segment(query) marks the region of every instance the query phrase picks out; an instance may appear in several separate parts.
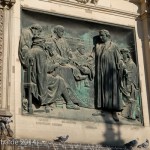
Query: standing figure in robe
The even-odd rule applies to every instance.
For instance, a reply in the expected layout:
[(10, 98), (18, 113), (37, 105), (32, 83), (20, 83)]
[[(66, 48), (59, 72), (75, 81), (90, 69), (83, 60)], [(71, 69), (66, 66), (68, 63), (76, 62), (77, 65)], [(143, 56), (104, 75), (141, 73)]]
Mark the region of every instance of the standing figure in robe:
[[(96, 45), (95, 57), (96, 59), (96, 82), (97, 86), (96, 97), (96, 105), (97, 109), (100, 109), (110, 111), (112, 114), (112, 116), (115, 121), (119, 121), (119, 119), (117, 113), (118, 112), (122, 110), (122, 104), (120, 98), (120, 79), (119, 72), (123, 67), (123, 62), (119, 51), (117, 45), (112, 42), (111, 39), (109, 31), (105, 30), (100, 30), (99, 35), (101, 42), (101, 43)], [(100, 115), (100, 112), (96, 113), (98, 114), (92, 114), (95, 115)]]
[(122, 112), (122, 116), (129, 119), (135, 120), (138, 119), (136, 118), (141, 119), (140, 110), (140, 105), (139, 98), (140, 98), (138, 82), (138, 70), (136, 65), (132, 59), (129, 49), (125, 48), (124, 48), (120, 50), (120, 51), (122, 55), (124, 63), (126, 67), (125, 71), (124, 69), (121, 85), (121, 92), (123, 97), (124, 107), (125, 108)]

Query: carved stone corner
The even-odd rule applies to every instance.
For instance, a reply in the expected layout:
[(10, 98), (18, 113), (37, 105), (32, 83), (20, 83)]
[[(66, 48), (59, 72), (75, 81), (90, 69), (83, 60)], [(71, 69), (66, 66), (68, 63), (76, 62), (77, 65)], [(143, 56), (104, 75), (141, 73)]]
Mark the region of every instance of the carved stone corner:
[(12, 115), (8, 110), (4, 110), (0, 109), (0, 117), (10, 117), (11, 119)]
[(0, 7), (10, 9), (16, 2), (16, 0), (0, 0)]
[(14, 137), (13, 136), (13, 132), (10, 127), (10, 123), (13, 122), (11, 118), (12, 116), (12, 115), (9, 111), (5, 110), (0, 110), (0, 139), (4, 139), (2, 140), (7, 139)]

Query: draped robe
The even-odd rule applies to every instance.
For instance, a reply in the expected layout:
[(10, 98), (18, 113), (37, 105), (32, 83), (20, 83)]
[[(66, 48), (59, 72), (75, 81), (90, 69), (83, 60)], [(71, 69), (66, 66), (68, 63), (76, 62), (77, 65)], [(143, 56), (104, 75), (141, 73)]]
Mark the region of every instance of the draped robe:
[[(69, 46), (66, 40), (63, 38), (55, 39), (57, 38), (53, 37), (52, 40), (53, 41), (52, 48), (54, 62), (61, 64), (64, 64), (66, 65), (64, 65), (66, 69), (67, 67), (69, 72), (70, 68), (72, 71), (73, 77), (74, 75), (75, 80), (80, 80), (81, 73), (79, 69), (76, 67), (77, 66), (70, 63), (68, 63), (68, 62), (67, 59), (68, 60), (72, 58), (69, 56), (73, 55), (71, 54)], [(58, 70), (61, 72), (59, 73), (64, 79), (67, 76), (68, 72), (67, 72), (60, 71), (60, 70), (64, 70), (64, 67), (62, 67), (62, 68)], [(69, 85), (70, 83), (68, 79), (65, 80)], [(67, 60), (67, 62), (67, 64), (66, 62)], [(74, 86), (75, 88), (75, 85)]]
[(19, 45), (19, 49), (18, 53), (19, 57), (20, 60), (22, 65), (26, 67), (28, 67), (29, 64), (28, 59), (28, 54), (31, 50), (32, 45), (33, 41), (32, 42), (33, 35), (30, 29), (28, 27), (27, 29), (23, 29), (21, 33), (20, 41)]
[(105, 109), (111, 111), (120, 111), (121, 109), (121, 102), (119, 96), (120, 81), (119, 74), (119, 65), (121, 58), (121, 56), (118, 50), (118, 47), (112, 42), (110, 41), (105, 44), (97, 44), (96, 47), (96, 55), (95, 53), (96, 59), (96, 81), (97, 87), (96, 96), (97, 100), (96, 102), (97, 108), (100, 108)]
[[(54, 67), (55, 65), (51, 62), (46, 53), (44, 49), (39, 45), (33, 45), (33, 46), (30, 52), (30, 56), (31, 54), (33, 58), (33, 65), (31, 75), (31, 79), (34, 84), (34, 86), (32, 86), (32, 93), (37, 100), (39, 100), (40, 104), (43, 105), (50, 104), (54, 102), (61, 97), (64, 90), (68, 88), (63, 79), (59, 76), (53, 76), (52, 72), (54, 71), (55, 67)], [(50, 72), (52, 73), (47, 73)]]

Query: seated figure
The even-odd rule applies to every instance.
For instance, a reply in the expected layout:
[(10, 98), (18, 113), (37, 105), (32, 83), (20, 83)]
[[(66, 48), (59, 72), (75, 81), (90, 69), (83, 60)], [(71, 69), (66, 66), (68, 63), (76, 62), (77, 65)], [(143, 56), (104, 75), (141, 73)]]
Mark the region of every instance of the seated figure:
[[(79, 65), (79, 61), (77, 65), (75, 62), (77, 55), (72, 53), (67, 42), (64, 38), (63, 36), (64, 34), (64, 27), (60, 25), (56, 25), (54, 29), (54, 34), (52, 38), (52, 54), (53, 52), (52, 60), (53, 58), (54, 62), (59, 63), (62, 69), (60, 69), (59, 68), (60, 73), (59, 74), (65, 78), (66, 74), (64, 76), (63, 71), (61, 73), (61, 70), (67, 69), (65, 68), (71, 69), (75, 80), (77, 81), (84, 80), (88, 77), (87, 76), (83, 74), (87, 74), (87, 69), (88, 71), (89, 74), (89, 71), (87, 67), (80, 67), (84, 65)], [(81, 52), (80, 54), (80, 58), (82, 58), (83, 54)], [(81, 48), (80, 46), (80, 48), (78, 47), (80, 50)], [(67, 80), (68, 79), (64, 80), (67, 81)], [(86, 71), (83, 70), (85, 70), (86, 68)], [(79, 58), (77, 59), (79, 60)], [(73, 55), (75, 56), (72, 56)], [(82, 62), (83, 64), (83, 61)]]
[(78, 44), (76, 50), (73, 52), (71, 52), (70, 63), (71, 64), (76, 67), (79, 71), (80, 72), (80, 76), (79, 78), (83, 77), (81, 78), (85, 79), (85, 86), (89, 87), (89, 80), (92, 80), (93, 78), (93, 68), (92, 64), (88, 61), (89, 57), (88, 56), (90, 55), (86, 54), (88, 55), (85, 55), (85, 47), (81, 42), (79, 43)]
[(22, 29), (20, 40), (19, 46), (19, 50), (18, 53), (20, 61), (23, 67), (27, 68), (29, 64), (29, 59), (28, 61), (29, 55), (29, 53), (31, 49), (33, 41), (31, 40), (35, 37), (38, 37), (42, 31), (42, 27), (38, 24), (34, 24), (29, 27)]
[(35, 37), (34, 39), (33, 37), (33, 42), (32, 47), (29, 53), (30, 58), (29, 59), (31, 63), (32, 61), (31, 78), (32, 85), (31, 90), (31, 92), (34, 98), (39, 102), (40, 106), (47, 105), (49, 105), (53, 103), (61, 96), (63, 96), (65, 100), (67, 105), (66, 108), (71, 109), (78, 109), (80, 108), (72, 103), (71, 98), (68, 91), (69, 87), (65, 84), (65, 82), (62, 78), (57, 75), (54, 75), (53, 72), (59, 65), (58, 63), (53, 63), (50, 58), (45, 49), (46, 48), (47, 48), (45, 41), (45, 39), (39, 37)]

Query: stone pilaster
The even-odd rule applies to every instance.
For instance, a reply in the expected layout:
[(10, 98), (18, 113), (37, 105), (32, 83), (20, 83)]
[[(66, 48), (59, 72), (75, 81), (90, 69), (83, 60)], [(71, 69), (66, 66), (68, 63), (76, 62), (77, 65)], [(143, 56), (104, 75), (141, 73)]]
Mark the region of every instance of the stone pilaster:
[(0, 109), (2, 108), (3, 96), (3, 73), (4, 59), (3, 61), (4, 53), (4, 25), (5, 13), (4, 9), (7, 9), (9, 12), (9, 8), (10, 10), (11, 8), (15, 3), (15, 0), (12, 0), (9, 2), (5, 0), (0, 0)]
[(3, 25), (4, 19), (4, 11), (1, 7), (0, 9), (0, 107), (1, 109), (2, 101), (2, 89), (3, 91), (2, 86), (2, 82), (3, 68), (3, 52), (4, 38), (4, 29), (3, 31), (4, 27)]
[[(4, 101), (6, 101), (6, 99), (3, 99), (3, 77), (4, 61), (4, 37), (5, 33), (4, 35), (5, 29), (4, 31), (5, 25), (5, 10), (6, 8), (8, 12), (9, 10), (13, 5), (15, 1), (15, 0), (12, 1), (12, 3), (8, 2), (10, 3), (5, 2), (5, 0), (1, 0), (0, 3), (0, 128), (1, 126), (0, 131), (0, 139), (3, 139), (5, 136), (7, 139), (7, 135), (8, 137), (12, 137), (13, 135), (13, 131), (10, 129), (9, 122), (12, 122), (10, 118), (12, 117), (12, 115), (7, 108), (6, 106), (5, 109), (2, 107)], [(10, 135), (5, 133), (6, 129), (8, 134), (10, 131)], [(0, 148), (1, 150), (1, 146), (0, 144)], [(3, 126), (3, 130), (2, 128)]]
[(147, 91), (149, 110), (149, 115), (150, 113), (150, 65), (149, 67), (150, 63), (150, 4), (149, 0), (141, 0), (141, 7), (140, 18), (142, 22), (143, 34), (142, 40), (143, 46), (143, 52), (144, 56), (145, 68), (146, 81), (147, 87)]

